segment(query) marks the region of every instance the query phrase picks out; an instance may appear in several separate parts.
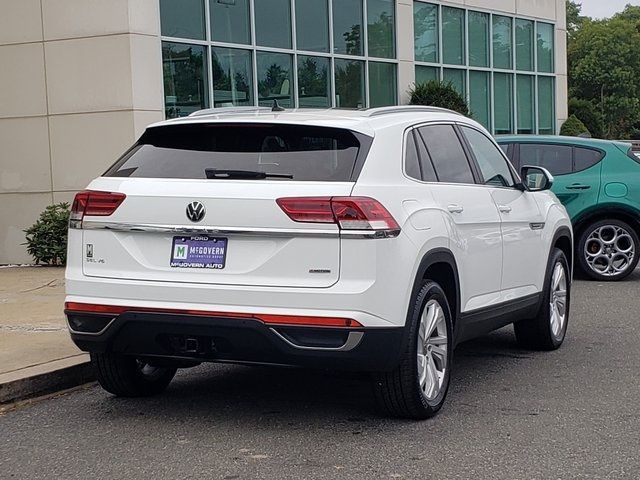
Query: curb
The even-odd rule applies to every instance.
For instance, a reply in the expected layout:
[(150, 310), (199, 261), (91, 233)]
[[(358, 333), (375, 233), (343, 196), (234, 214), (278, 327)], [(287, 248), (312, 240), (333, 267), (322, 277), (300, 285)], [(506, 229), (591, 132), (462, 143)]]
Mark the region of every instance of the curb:
[(41, 365), (26, 368), (18, 371), (0, 375), (0, 405), (9, 403), (33, 397), (52, 393), (94, 381), (95, 377), (93, 370), (88, 360), (88, 355), (78, 355), (66, 359), (58, 360)]

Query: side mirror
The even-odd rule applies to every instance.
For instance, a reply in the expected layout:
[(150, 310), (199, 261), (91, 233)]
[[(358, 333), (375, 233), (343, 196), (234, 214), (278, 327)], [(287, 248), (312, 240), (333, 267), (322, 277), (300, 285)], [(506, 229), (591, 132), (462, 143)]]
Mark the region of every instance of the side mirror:
[(528, 191), (540, 191), (549, 190), (552, 186), (554, 182), (554, 178), (548, 170), (542, 167), (536, 166), (522, 166), (521, 171), (522, 184)]

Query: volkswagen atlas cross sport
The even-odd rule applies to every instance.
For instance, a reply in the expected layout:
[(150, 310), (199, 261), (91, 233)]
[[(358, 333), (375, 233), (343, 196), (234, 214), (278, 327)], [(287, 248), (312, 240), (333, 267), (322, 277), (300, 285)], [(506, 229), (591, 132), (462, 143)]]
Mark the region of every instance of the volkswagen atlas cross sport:
[(545, 136), (508, 136), (498, 138), (499, 143), (506, 152), (514, 165), (537, 165), (548, 169), (555, 177), (553, 191), (564, 204), (571, 217), (576, 237), (576, 262), (582, 272), (593, 279), (604, 281), (622, 280), (634, 271), (640, 258), (640, 158), (633, 152), (632, 145), (628, 143), (571, 137)]
[(90, 354), (99, 382), (107, 391), (120, 396), (147, 396), (165, 390), (178, 368), (209, 362), (283, 365), (370, 372), (377, 402), (390, 415), (422, 419), (438, 412), (449, 387), (454, 346), (460, 342), (515, 322), (516, 339), (527, 348), (550, 350), (562, 345), (568, 324), (572, 270), (572, 229), (565, 208), (549, 190), (553, 178), (541, 167), (523, 167), (523, 182), (490, 136), (478, 123), (453, 112), (427, 107), (386, 107), (359, 111), (323, 110), (272, 111), (262, 108), (204, 112), (150, 126), (133, 147), (75, 198), (71, 213), (65, 311), (73, 341)]

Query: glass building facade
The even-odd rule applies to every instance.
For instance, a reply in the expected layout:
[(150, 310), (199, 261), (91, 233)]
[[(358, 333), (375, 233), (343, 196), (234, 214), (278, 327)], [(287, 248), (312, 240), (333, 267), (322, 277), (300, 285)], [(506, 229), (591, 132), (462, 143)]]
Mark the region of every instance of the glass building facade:
[(160, 0), (165, 113), (168, 118), (184, 116), (202, 108), (247, 105), (272, 105), (275, 99), (283, 107), (324, 108), (328, 107), (359, 108), (398, 104), (412, 84), (437, 79), (450, 82), (468, 101), (473, 117), (495, 134), (515, 133), (554, 134), (556, 129), (555, 27), (553, 23), (489, 10), (460, 8), (427, 0), (413, 1), (413, 58), (410, 81), (405, 74), (399, 81), (398, 45), (411, 30), (404, 24), (411, 16), (398, 20), (396, 0)]
[(250, 105), (272, 105), (275, 99), (282, 107), (332, 107), (357, 108), (398, 104), (396, 45), (396, 13), (394, 0), (160, 0), (160, 8), (164, 81), (165, 113), (168, 118), (184, 116), (202, 108)]
[(554, 24), (485, 11), (459, 8), (426, 1), (414, 1), (415, 78), (417, 83), (437, 79), (449, 82), (467, 99), (474, 118), (496, 134), (516, 133), (523, 134), (554, 134), (556, 129), (555, 98), (555, 50), (554, 41), (555, 29)]

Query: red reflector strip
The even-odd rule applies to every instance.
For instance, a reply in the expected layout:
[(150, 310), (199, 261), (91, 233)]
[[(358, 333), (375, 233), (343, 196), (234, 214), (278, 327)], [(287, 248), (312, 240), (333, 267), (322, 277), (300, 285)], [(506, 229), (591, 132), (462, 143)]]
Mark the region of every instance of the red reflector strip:
[(181, 309), (163, 309), (143, 307), (134, 307), (116, 306), (70, 302), (65, 302), (65, 309), (67, 312), (82, 313), (90, 313), (110, 315), (119, 315), (126, 312), (163, 313), (171, 314), (214, 317), (248, 318), (258, 320), (269, 325), (289, 325), (310, 326), (356, 328), (363, 327), (360, 323), (353, 319), (334, 317), (299, 316), (287, 315), (257, 314), (230, 312), (224, 312), (197, 310)]

